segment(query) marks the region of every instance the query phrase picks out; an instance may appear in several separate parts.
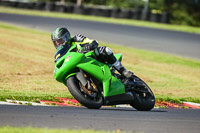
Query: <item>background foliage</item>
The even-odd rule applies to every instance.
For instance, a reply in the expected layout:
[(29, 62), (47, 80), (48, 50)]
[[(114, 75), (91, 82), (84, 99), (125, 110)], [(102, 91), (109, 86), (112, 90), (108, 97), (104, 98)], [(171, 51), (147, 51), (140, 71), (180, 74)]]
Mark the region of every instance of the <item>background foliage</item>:
[[(200, 26), (200, 0), (81, 0), (83, 5), (100, 5), (113, 7), (122, 8), (131, 8), (143, 10), (146, 4), (147, 6), (149, 11), (154, 10), (165, 11), (169, 12), (171, 17), (170, 22), (172, 24), (186, 25), (195, 26)], [(58, 1), (74, 3), (75, 3), (79, 0), (42, 0), (50, 2), (49, 1), (53, 2)]]

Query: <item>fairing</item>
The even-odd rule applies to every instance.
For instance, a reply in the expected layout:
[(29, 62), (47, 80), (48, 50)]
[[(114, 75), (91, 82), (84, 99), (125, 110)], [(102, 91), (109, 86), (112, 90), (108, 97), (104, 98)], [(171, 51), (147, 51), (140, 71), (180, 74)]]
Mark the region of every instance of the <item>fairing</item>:
[[(79, 68), (85, 71), (94, 77), (101, 82), (102, 82), (103, 87), (103, 91), (104, 97), (122, 94), (125, 93), (125, 88), (123, 84), (116, 78), (111, 74), (110, 69), (107, 65), (98, 61), (93, 58), (92, 57), (94, 53), (93, 52), (89, 52), (86, 54), (79, 53), (75, 52), (71, 52), (69, 51), (73, 49), (73, 47), (71, 47), (66, 54), (59, 58), (59, 59), (56, 63), (54, 72), (54, 76), (56, 80), (65, 84), (66, 78), (70, 77), (67, 75), (74, 75), (76, 72), (76, 68)], [(116, 55), (119, 60), (121, 59), (121, 55), (119, 54), (117, 55)]]

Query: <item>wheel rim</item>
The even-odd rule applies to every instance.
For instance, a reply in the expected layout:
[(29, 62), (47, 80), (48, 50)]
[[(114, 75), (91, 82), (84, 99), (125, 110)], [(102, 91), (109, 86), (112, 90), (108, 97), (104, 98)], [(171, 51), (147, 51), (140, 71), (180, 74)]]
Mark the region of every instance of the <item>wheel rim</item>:
[[(102, 98), (99, 92), (95, 92), (87, 90), (86, 91), (86, 87), (85, 89), (84, 87), (79, 81), (79, 84), (80, 90), (79, 90), (81, 93), (85, 98), (94, 102), (99, 102), (103, 99)], [(91, 96), (95, 94), (96, 94), (96, 96)]]

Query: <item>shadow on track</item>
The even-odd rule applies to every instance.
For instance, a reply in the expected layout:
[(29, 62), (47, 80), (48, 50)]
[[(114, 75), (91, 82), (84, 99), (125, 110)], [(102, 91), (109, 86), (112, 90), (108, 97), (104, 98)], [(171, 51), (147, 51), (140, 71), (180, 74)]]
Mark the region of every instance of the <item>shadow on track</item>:
[(105, 110), (110, 111), (108, 110), (113, 111), (129, 111), (142, 112), (168, 112), (168, 110), (166, 109), (153, 109), (149, 111), (140, 111), (136, 110), (133, 108), (119, 108), (115, 107), (117, 108), (111, 107), (103, 107), (99, 110)]

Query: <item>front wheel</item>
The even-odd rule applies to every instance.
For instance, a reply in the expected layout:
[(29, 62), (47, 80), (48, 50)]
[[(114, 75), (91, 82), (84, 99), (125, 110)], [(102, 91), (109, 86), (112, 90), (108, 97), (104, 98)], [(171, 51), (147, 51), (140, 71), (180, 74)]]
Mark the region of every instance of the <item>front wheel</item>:
[(140, 111), (148, 111), (152, 109), (154, 107), (155, 103), (155, 98), (153, 93), (147, 84), (142, 80), (138, 77), (134, 75), (134, 82), (137, 82), (142, 84), (143, 86), (144, 87), (137, 88), (132, 91), (133, 96), (134, 94), (134, 99), (133, 103), (130, 104), (132, 107)]
[(80, 81), (74, 76), (72, 76), (68, 78), (66, 82), (67, 84), (68, 89), (74, 98), (80, 103), (90, 109), (97, 109), (101, 108), (101, 107), (103, 103), (103, 99), (102, 97), (98, 92), (95, 97), (93, 96), (88, 95), (83, 91)]

